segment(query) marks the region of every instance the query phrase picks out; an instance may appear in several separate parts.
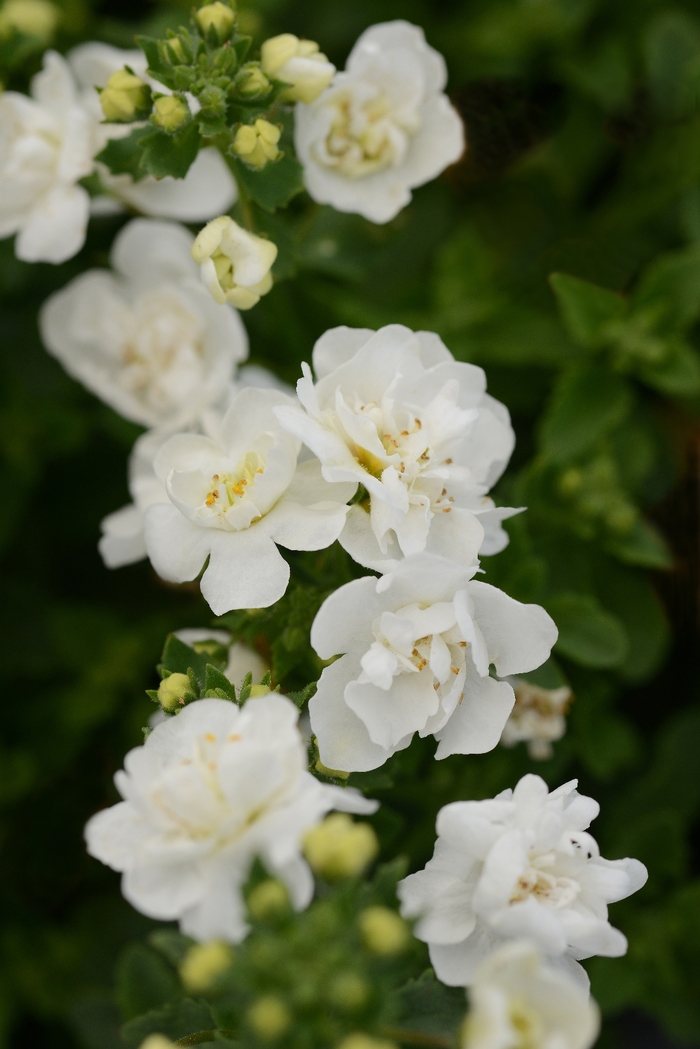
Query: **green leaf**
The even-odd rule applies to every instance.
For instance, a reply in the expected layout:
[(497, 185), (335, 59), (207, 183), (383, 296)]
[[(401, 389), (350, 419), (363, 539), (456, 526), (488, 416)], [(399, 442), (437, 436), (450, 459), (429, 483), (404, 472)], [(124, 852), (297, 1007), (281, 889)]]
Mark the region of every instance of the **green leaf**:
[(694, 246), (686, 250), (661, 256), (645, 272), (632, 298), (632, 310), (651, 311), (655, 319), (655, 328), (671, 331), (683, 330), (700, 317), (700, 247)]
[(142, 150), (141, 165), (144, 170), (156, 178), (170, 177), (183, 179), (197, 156), (200, 145), (200, 133), (196, 123), (192, 122), (181, 131), (171, 135), (159, 130), (152, 130), (142, 139)]
[(176, 88), (172, 65), (163, 59), (158, 39), (143, 35), (139, 35), (134, 38), (137, 45), (143, 52), (148, 62), (148, 73), (161, 84), (171, 88)]
[(205, 692), (216, 690), (223, 693), (229, 699), (236, 702), (236, 691), (234, 686), (224, 674), (216, 667), (208, 663), (205, 669), (205, 677), (204, 688)]
[(278, 208), (285, 206), (294, 196), (304, 189), (303, 167), (289, 151), (277, 162), (268, 164), (261, 172), (255, 172), (236, 159), (235, 163), (236, 177), (250, 197), (261, 207), (268, 212), (273, 212)]
[(616, 293), (576, 277), (561, 273), (550, 274), (549, 282), (557, 298), (563, 322), (572, 338), (583, 347), (593, 349), (605, 344), (605, 326), (611, 321), (622, 318), (628, 310), (628, 305), (625, 299)]
[(285, 692), (286, 696), (301, 709), (310, 698), (316, 693), (317, 687), (317, 682), (311, 682), (302, 690), (295, 692)]
[(700, 392), (700, 357), (695, 349), (681, 339), (674, 339), (669, 341), (664, 359), (658, 364), (642, 364), (639, 368), (640, 377), (649, 385), (670, 396), (690, 397)]
[(187, 952), (193, 945), (195, 941), (189, 937), (181, 934), (173, 929), (158, 929), (149, 936), (149, 943), (166, 958), (168, 962), (175, 967), (179, 966)]
[(672, 567), (674, 561), (673, 556), (663, 536), (651, 522), (640, 517), (636, 521), (630, 533), (620, 537), (608, 538), (605, 543), (605, 549), (625, 563), (651, 569), (668, 569)]
[(626, 657), (628, 645), (626, 633), (619, 619), (601, 607), (593, 596), (575, 593), (563, 593), (545, 600), (545, 606), (557, 625), (559, 634), (556, 651), (583, 666), (600, 669), (618, 666)]
[(204, 1002), (185, 999), (178, 1002), (166, 1005), (160, 1009), (152, 1010), (125, 1024), (122, 1029), (122, 1036), (127, 1046), (137, 1048), (150, 1034), (161, 1033), (174, 1042), (202, 1031), (210, 1031), (215, 1027), (210, 1010)]
[(625, 660), (618, 668), (618, 673), (627, 681), (636, 682), (648, 679), (659, 667), (667, 651), (669, 639), (669, 625), (662, 606), (650, 581), (644, 574), (627, 568), (605, 558), (597, 568), (595, 580), (596, 590), (604, 606), (622, 621), (628, 638), (628, 650)]
[(105, 164), (113, 174), (129, 174), (136, 182), (146, 176), (146, 172), (141, 166), (143, 140), (153, 133), (150, 127), (133, 129), (127, 137), (111, 139), (95, 159)]
[(118, 1002), (126, 1018), (131, 1019), (149, 1010), (160, 1007), (180, 994), (180, 986), (178, 978), (171, 966), (153, 949), (143, 944), (136, 943), (128, 946), (124, 951), (118, 963), (116, 975), (116, 992)]
[(629, 382), (599, 364), (586, 362), (571, 368), (562, 374), (555, 388), (541, 428), (541, 445), (544, 453), (552, 462), (565, 463), (575, 459), (590, 449), (603, 437), (621, 423), (630, 411), (633, 401), (632, 391)]
[(427, 969), (416, 979), (409, 980), (397, 993), (400, 1015), (396, 1030), (402, 1029), (423, 1034), (453, 1038), (456, 1034), (465, 1016), (466, 1010), (466, 996), (463, 988), (448, 987), (437, 980), (432, 969)]
[(187, 674), (188, 670), (192, 669), (199, 687), (204, 689), (206, 678), (206, 669), (209, 664), (209, 653), (198, 653), (171, 633), (166, 640), (161, 659), (160, 667), (172, 673), (182, 673)]

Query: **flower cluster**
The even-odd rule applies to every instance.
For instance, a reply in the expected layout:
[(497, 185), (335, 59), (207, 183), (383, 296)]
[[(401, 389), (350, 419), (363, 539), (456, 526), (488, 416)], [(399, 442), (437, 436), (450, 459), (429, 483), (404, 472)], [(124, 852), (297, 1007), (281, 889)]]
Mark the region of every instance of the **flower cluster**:
[[(250, 932), (250, 921), (290, 904), (299, 911), (311, 904), (315, 876), (327, 883), (360, 878), (379, 850), (375, 830), (344, 815), (377, 810), (347, 779), (380, 768), (420, 737), (435, 737), (435, 759), (478, 754), (526, 740), (532, 758), (547, 758), (564, 731), (570, 688), (546, 690), (521, 677), (546, 663), (559, 634), (549, 613), (480, 580), (481, 558), (497, 555), (509, 542), (503, 522), (524, 508), (497, 506), (491, 494), (513, 451), (515, 438), (507, 408), (489, 394), (483, 369), (455, 358), (437, 334), (391, 323), (378, 330), (333, 327), (318, 339), (294, 391), (260, 368), (244, 366), (249, 340), (238, 311), (255, 307), (285, 271), (255, 207), (274, 212), (302, 188), (293, 143), (312, 199), (384, 224), (411, 201), (411, 191), (459, 159), (465, 147), (463, 125), (445, 93), (446, 65), (418, 28), (400, 20), (371, 27), (360, 37), (340, 74), (315, 43), (286, 33), (267, 40), (251, 61), (232, 6), (217, 0), (194, 11), (190, 27), (126, 53), (96, 42), (77, 47), (65, 58), (49, 50), (27, 96), (9, 90), (0, 99), (0, 236), (15, 234), (19, 259), (59, 263), (81, 250), (90, 214), (137, 210), (114, 239), (107, 268), (84, 271), (45, 302), (38, 318), (45, 347), (70, 374), (128, 420), (143, 427), (128, 464), (132, 503), (104, 519), (99, 549), (109, 569), (147, 558), (158, 576), (172, 585), (198, 581), (203, 598), (232, 631), (182, 630), (169, 639), (145, 743), (129, 752), (115, 782), (123, 801), (92, 817), (86, 828), (88, 851), (121, 874), (124, 897), (150, 918), (179, 921), (182, 933), (200, 942), (179, 969), (189, 990), (203, 990), (232, 964), (230, 948)], [(402, 910), (444, 984), (472, 988), (463, 1048), (589, 1049), (599, 1022), (578, 959), (624, 954), (626, 938), (608, 922), (607, 905), (640, 889), (647, 871), (636, 859), (605, 861), (588, 829), (599, 808), (569, 783), (550, 792), (541, 778), (530, 774), (491, 800), (452, 802), (439, 811), (434, 859), (398, 884)], [(285, 597), (297, 559), (286, 552), (322, 552), (338, 541), (346, 583), (323, 593), (308, 618), (317, 681), (290, 698), (273, 689), (272, 665), (239, 640), (234, 612), (253, 618)], [(402, 953), (411, 940), (407, 923), (378, 902), (361, 910), (358, 927), (363, 949), (380, 958)], [(264, 995), (247, 1012), (249, 1030), (263, 1041), (281, 1037), (291, 1021), (283, 1003)], [(390, 1045), (356, 1032), (341, 1042), (345, 1049)], [(335, 1004), (359, 994), (351, 972)], [(270, 877), (249, 891), (262, 866)], [(196, 235), (182, 223), (208, 222)]]

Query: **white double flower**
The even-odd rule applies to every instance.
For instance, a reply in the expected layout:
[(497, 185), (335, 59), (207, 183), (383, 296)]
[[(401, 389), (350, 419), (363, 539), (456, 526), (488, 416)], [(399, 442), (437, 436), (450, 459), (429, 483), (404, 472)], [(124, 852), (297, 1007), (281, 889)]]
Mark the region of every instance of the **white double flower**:
[(443, 57), (426, 43), (422, 29), (400, 20), (371, 26), (358, 39), (348, 59), (346, 70), (336, 75), (331, 85), (311, 105), (297, 104), (295, 122), (295, 145), (304, 167), (305, 184), (312, 198), (344, 212), (355, 212), (376, 223), (389, 222), (411, 199), (411, 189), (431, 180), (463, 154), (465, 143), (462, 122), (443, 91), (448, 77)]
[(586, 830), (600, 810), (596, 800), (577, 794), (575, 779), (551, 792), (540, 777), (526, 774), (516, 786), (490, 800), (454, 802), (438, 812), (436, 851), (424, 870), (408, 876), (398, 886), (404, 916), (419, 919), (414, 934), (429, 944), (431, 962), (439, 979), (453, 987), (471, 984), (476, 967), (506, 940), (526, 938), (587, 986), (586, 972), (574, 961), (596, 955), (619, 957), (627, 951), (627, 940), (607, 919), (607, 905), (631, 895), (645, 884), (648, 874), (643, 864), (634, 859), (607, 860), (600, 856), (597, 842)]
[[(218, 151), (211, 149), (201, 151), (184, 180), (144, 178), (136, 183), (128, 174), (112, 176), (103, 165), (97, 165), (94, 159), (110, 139), (130, 134), (129, 125), (105, 125), (95, 86), (104, 86), (111, 75), (126, 64), (145, 77), (146, 61), (141, 52), (120, 50), (100, 43), (86, 43), (72, 50), (66, 59), (51, 50), (45, 53), (42, 71), (31, 80), (30, 97), (11, 90), (0, 95), (0, 238), (17, 233), (16, 254), (23, 261), (61, 263), (77, 253), (83, 247), (90, 211), (120, 210), (120, 203), (153, 216), (188, 221), (203, 221), (229, 209), (236, 197), (236, 185)], [(91, 201), (87, 190), (78, 183), (97, 169), (110, 196)]]
[(427, 550), (472, 565), (477, 552), (496, 553), (509, 541), (499, 522), (518, 511), (496, 507), (486, 494), (504, 470), (515, 443), (507, 408), (486, 394), (486, 380), (482, 368), (455, 360), (437, 335), (392, 324), (376, 332), (342, 327), (328, 330), (313, 349), (316, 384), (307, 365), (296, 389), (302, 407), (280, 407), (276, 413), (283, 426), (306, 444), (321, 461), (324, 478), (330, 482), (355, 482), (364, 486), (368, 499), (353, 506), (340, 542), (357, 562), (378, 571), (389, 571), (401, 558)]
[(558, 634), (554, 623), (541, 606), (520, 604), (496, 588), (472, 579), (477, 567), (463, 568), (444, 558), (426, 554), (407, 558), (384, 578), (365, 577), (342, 586), (323, 603), (312, 626), (311, 645), (322, 659), (344, 654), (324, 670), (309, 706), (312, 729), (316, 735), (323, 764), (344, 771), (365, 771), (379, 767), (394, 753), (408, 746), (415, 732), (423, 736), (434, 735), (439, 741), (436, 757), (489, 751), (496, 746), (515, 701), (512, 686), (489, 676), (491, 663), (501, 675), (532, 670), (546, 660)]
[(85, 831), (89, 853), (123, 874), (122, 890), (127, 900), (142, 913), (160, 920), (179, 919), (182, 932), (201, 940), (219, 938), (238, 943), (248, 933), (242, 889), (256, 857), (287, 886), (291, 901), (297, 910), (309, 905), (313, 892), (313, 878), (301, 851), (304, 834), (331, 809), (367, 814), (378, 807), (355, 791), (322, 784), (307, 771), (306, 747), (296, 726), (298, 711), (286, 697), (269, 693), (238, 708), (234, 703), (216, 699), (199, 700), (155, 727), (143, 745), (129, 752), (115, 782), (124, 800), (90, 819)]

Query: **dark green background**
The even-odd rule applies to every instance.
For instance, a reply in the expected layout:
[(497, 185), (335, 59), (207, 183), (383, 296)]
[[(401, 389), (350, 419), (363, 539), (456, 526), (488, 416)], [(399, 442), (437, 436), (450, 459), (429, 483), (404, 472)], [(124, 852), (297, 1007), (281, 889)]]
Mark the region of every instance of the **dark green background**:
[[(626, 0), (404, 0), (263, 0), (243, 6), (243, 25), (259, 42), (278, 31), (313, 37), (340, 67), (359, 32), (379, 20), (402, 17), (424, 26), (429, 42), (447, 56), (452, 97), (465, 119), (470, 146), (464, 161), (415, 195), (413, 204), (386, 228), (297, 199), (286, 212), (261, 220), (280, 247), (276, 287), (246, 318), (253, 358), (293, 382), (317, 335), (338, 322), (373, 327), (396, 321), (440, 332), (455, 355), (486, 367), (490, 390), (511, 409), (519, 443), (497, 497), (531, 509), (511, 524), (511, 548), (487, 566), (487, 577), (518, 598), (546, 603), (563, 629), (557, 664), (576, 692), (569, 731), (550, 763), (531, 763), (522, 749), (433, 763), (432, 744), (415, 745), (395, 770), (395, 787), (374, 791), (385, 803), (376, 821), (388, 856), (404, 851), (419, 866), (431, 852), (435, 811), (454, 797), (488, 797), (533, 768), (555, 785), (576, 775), (604, 809), (593, 829), (606, 856), (638, 855), (650, 868), (649, 886), (611, 913), (631, 941), (627, 958), (589, 963), (595, 993), (607, 1016), (604, 1044), (626, 1046), (657, 1038), (656, 1022), (680, 1042), (700, 1044), (700, 884), (697, 865), (700, 731), (696, 662), (700, 532), (697, 356), (700, 280), (700, 4)], [(3, 333), (0, 478), (2, 737), (0, 753), (0, 1029), (7, 1045), (109, 1046), (92, 1035), (109, 1009), (114, 962), (122, 945), (150, 927), (120, 899), (117, 876), (84, 855), (81, 834), (87, 816), (115, 799), (111, 779), (152, 709), (145, 694), (167, 630), (211, 622), (196, 588), (169, 588), (144, 564), (109, 573), (95, 551), (101, 517), (127, 501), (125, 458), (138, 431), (80, 389), (40, 347), (35, 312), (47, 295), (87, 267), (104, 264), (120, 220), (93, 221), (84, 251), (62, 267), (18, 263), (9, 240), (0, 244)], [(67, 2), (58, 49), (89, 38), (130, 46), (136, 28), (154, 32), (184, 20), (188, 5)], [(635, 313), (620, 337), (584, 338), (573, 319), (563, 324), (547, 277), (561, 270), (632, 298)], [(609, 524), (636, 509), (661, 527), (674, 552), (672, 569), (654, 533), (624, 533)], [(642, 364), (649, 337), (660, 343), (664, 374)], [(40, 60), (31, 57), (5, 81), (22, 90)], [(685, 372), (675, 366), (682, 341)]]

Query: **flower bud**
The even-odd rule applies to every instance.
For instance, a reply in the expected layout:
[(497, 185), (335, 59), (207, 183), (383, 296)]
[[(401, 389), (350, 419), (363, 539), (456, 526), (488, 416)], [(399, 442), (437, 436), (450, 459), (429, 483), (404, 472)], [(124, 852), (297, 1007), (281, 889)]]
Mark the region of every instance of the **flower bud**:
[(219, 0), (206, 5), (197, 12), (195, 18), (198, 26), (203, 35), (207, 36), (210, 29), (213, 29), (219, 42), (222, 43), (230, 38), (235, 22), (235, 14), (233, 10)]
[(292, 1017), (288, 1008), (280, 998), (270, 995), (259, 998), (248, 1010), (247, 1019), (250, 1026), (261, 1039), (274, 1041), (287, 1031), (292, 1021)]
[(217, 940), (213, 940), (207, 943), (197, 944), (190, 948), (179, 967), (179, 973), (186, 991), (194, 993), (200, 993), (209, 989), (218, 975), (226, 970), (231, 964), (233, 960), (233, 953), (228, 944)]
[(262, 170), (268, 162), (276, 161), (282, 154), (277, 147), (281, 134), (280, 128), (259, 117), (253, 125), (243, 125), (238, 128), (231, 150), (248, 166), (255, 170)]
[(163, 710), (169, 713), (173, 713), (183, 706), (187, 698), (192, 698), (192, 691), (189, 677), (182, 673), (173, 673), (161, 681), (158, 690), (158, 700)]
[(368, 823), (354, 823), (348, 815), (343, 813), (334, 813), (306, 833), (304, 840), (304, 853), (313, 870), (329, 881), (359, 875), (378, 853), (378, 842), (373, 828)]
[(270, 917), (288, 910), (290, 906), (289, 894), (285, 886), (279, 881), (275, 879), (267, 879), (254, 888), (247, 901), (248, 909), (252, 917), (260, 920)]
[(407, 926), (403, 920), (394, 910), (381, 906), (373, 906), (363, 911), (358, 919), (364, 943), (369, 951), (379, 956), (390, 956), (401, 952), (407, 947), (410, 939), (410, 933)]
[(363, 1008), (368, 1000), (370, 989), (366, 981), (355, 972), (346, 972), (338, 975), (333, 981), (329, 989), (329, 998), (334, 1005), (346, 1012), (352, 1012)]
[(179, 37), (174, 36), (166, 39), (166, 47), (169, 53), (169, 57), (172, 62), (176, 64), (187, 64), (189, 58), (185, 53), (182, 42)]
[(270, 241), (255, 235), (243, 229), (228, 216), (222, 216), (213, 220), (201, 230), (192, 247), (192, 257), (201, 267), (202, 280), (216, 301), (222, 304), (228, 302), (241, 310), (250, 309), (272, 288), (272, 277), (270, 270), (277, 256), (277, 247)]
[(14, 30), (29, 36), (35, 36), (44, 41), (51, 40), (60, 18), (60, 10), (49, 0), (6, 0), (0, 12), (0, 33)]
[(176, 96), (163, 96), (155, 100), (153, 109), (152, 122), (167, 132), (177, 132), (190, 118), (190, 111), (186, 101)]
[(335, 73), (335, 67), (319, 49), (318, 44), (313, 41), (301, 40), (292, 34), (282, 34), (264, 41), (261, 50), (261, 66), (263, 73), (270, 77), (284, 82), (290, 85), (281, 96), (285, 101), (300, 101), (311, 104), (326, 88), (331, 82)]
[(395, 1042), (387, 1040), (375, 1038), (362, 1032), (357, 1032), (347, 1036), (343, 1041), (336, 1046), (335, 1049), (399, 1049)]
[(100, 102), (106, 120), (112, 122), (131, 122), (146, 114), (151, 105), (151, 92), (149, 87), (137, 76), (127, 69), (122, 69), (111, 75), (105, 87), (100, 93)]
[(235, 81), (235, 85), (239, 95), (245, 99), (255, 99), (263, 97), (269, 92), (271, 87), (270, 80), (265, 75), (257, 63), (251, 63), (240, 70)]
[(140, 1049), (175, 1049), (175, 1044), (169, 1038), (159, 1033), (148, 1035), (148, 1037), (141, 1044)]

